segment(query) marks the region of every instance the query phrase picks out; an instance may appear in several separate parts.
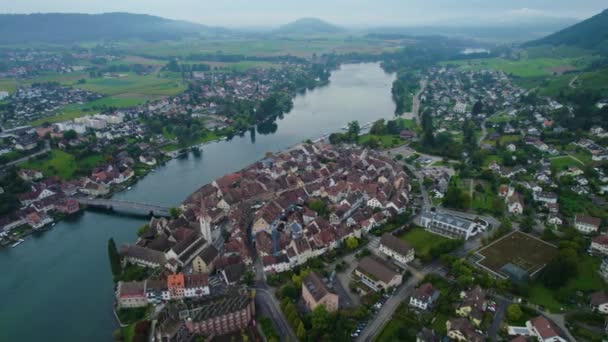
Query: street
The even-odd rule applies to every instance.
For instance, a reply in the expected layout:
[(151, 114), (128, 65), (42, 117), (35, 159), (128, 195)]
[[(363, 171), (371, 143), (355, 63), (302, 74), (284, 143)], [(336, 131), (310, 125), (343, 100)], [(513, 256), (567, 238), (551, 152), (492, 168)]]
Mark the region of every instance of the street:
[(290, 341), (294, 342), (298, 340), (296, 337), (281, 311), (279, 306), (272, 293), (266, 289), (258, 286), (256, 286), (256, 298), (255, 296), (256, 308), (258, 309), (257, 313), (263, 316), (269, 317), (272, 321), (275, 328), (282, 341)]

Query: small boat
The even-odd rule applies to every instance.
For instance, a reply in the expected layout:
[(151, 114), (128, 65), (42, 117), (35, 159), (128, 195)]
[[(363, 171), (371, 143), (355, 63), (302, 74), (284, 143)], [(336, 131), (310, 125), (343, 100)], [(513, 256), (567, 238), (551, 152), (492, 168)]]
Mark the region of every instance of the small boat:
[(14, 248), (21, 244), (21, 243), (25, 241), (23, 239), (19, 239), (19, 240), (11, 245), (11, 248)]
[(128, 187), (127, 190), (131, 190), (132, 187)]

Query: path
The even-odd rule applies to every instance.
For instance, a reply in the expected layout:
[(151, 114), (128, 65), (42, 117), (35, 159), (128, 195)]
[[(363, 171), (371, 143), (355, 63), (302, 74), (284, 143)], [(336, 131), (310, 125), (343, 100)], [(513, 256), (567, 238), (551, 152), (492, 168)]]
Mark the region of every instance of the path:
[(570, 88), (575, 89), (576, 89), (576, 87), (574, 83), (579, 79), (577, 78), (581, 75), (577, 75), (573, 77), (570, 81), (568, 85)]
[(422, 93), (425, 89), (427, 85), (428, 81), (426, 79), (422, 79), (420, 82), (420, 88), (418, 92), (414, 95), (412, 103), (412, 115), (417, 121), (419, 124), (421, 121), (419, 115), (420, 100), (419, 98)]
[(37, 152), (21, 158), (7, 163), (3, 165), (3, 168), (14, 165), (18, 165), (19, 164), (27, 161), (30, 159), (34, 158), (47, 152), (51, 150), (50, 145), (50, 143), (47, 139), (45, 142), (45, 146), (42, 150)]

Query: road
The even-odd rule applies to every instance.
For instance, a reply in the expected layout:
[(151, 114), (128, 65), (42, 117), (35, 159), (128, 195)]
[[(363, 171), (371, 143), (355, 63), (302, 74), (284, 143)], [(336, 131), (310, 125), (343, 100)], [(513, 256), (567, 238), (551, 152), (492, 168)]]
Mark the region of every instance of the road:
[(260, 284), (255, 286), (256, 292), (255, 302), (258, 309), (258, 314), (269, 317), (272, 321), (274, 326), (282, 341), (287, 341), (296, 342), (297, 338), (283, 314), (276, 300), (273, 295), (268, 289), (264, 288), (265, 285)]
[(507, 307), (511, 302), (505, 298), (499, 297), (496, 301), (498, 307), (494, 315), (492, 323), (488, 329), (487, 334), (491, 341), (497, 341), (497, 336), (501, 323), (504, 319)]
[(32, 154), (13, 161), (7, 163), (2, 166), (2, 168), (4, 168), (10, 166), (19, 164), (27, 161), (30, 159), (34, 158), (47, 152), (51, 150), (50, 146), (50, 142), (47, 140), (45, 140), (45, 147), (41, 150), (37, 152)]
[(571, 79), (569, 83), (569, 87), (573, 89), (576, 89), (576, 87), (575, 83), (577, 80), (579, 76), (580, 75), (577, 75), (575, 76)]
[(381, 332), (385, 324), (389, 321), (396, 310), (403, 301), (410, 296), (412, 292), (423, 277), (428, 274), (440, 270), (441, 266), (437, 263), (433, 263), (411, 276), (405, 284), (401, 285), (395, 294), (389, 297), (388, 299), (376, 315), (368, 324), (356, 341), (373, 341), (376, 336)]

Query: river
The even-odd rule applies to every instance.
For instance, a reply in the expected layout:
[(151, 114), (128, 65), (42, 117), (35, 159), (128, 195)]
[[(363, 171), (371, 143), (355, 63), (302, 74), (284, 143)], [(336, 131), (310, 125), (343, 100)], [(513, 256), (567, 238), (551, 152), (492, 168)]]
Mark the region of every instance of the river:
[[(113, 236), (118, 245), (135, 240), (137, 228), (148, 220), (93, 212), (85, 212), (76, 218), (58, 223), (53, 229), (38, 236), (30, 236), (21, 246), (0, 250), (0, 291), (2, 300), (0, 306), (0, 341), (110, 341), (112, 332), (117, 326), (112, 314), (113, 289), (107, 253), (107, 240)], [(188, 195), (201, 186), (224, 174), (238, 170), (263, 157), (266, 152), (276, 152), (310, 138), (317, 138), (323, 134), (338, 131), (350, 121), (357, 120), (362, 124), (381, 118), (392, 118), (395, 107), (391, 95), (391, 85), (396, 76), (384, 73), (377, 63), (343, 65), (332, 73), (329, 84), (297, 96), (292, 110), (276, 122), (276, 131), (270, 134), (248, 133), (241, 137), (205, 145), (200, 156), (172, 160), (141, 180), (128, 191), (117, 194), (115, 198), (172, 206), (176, 206)]]

